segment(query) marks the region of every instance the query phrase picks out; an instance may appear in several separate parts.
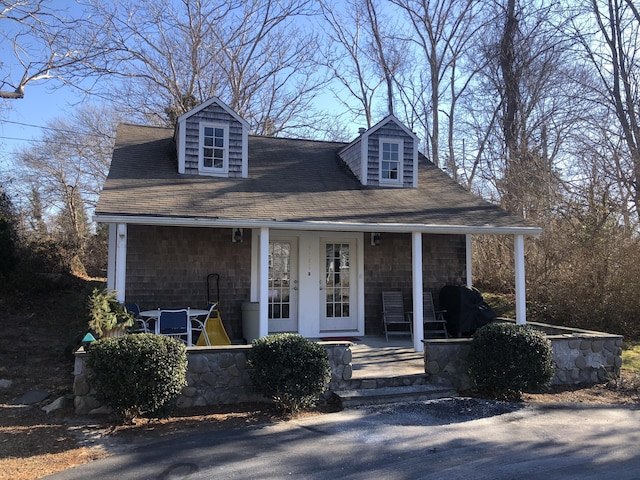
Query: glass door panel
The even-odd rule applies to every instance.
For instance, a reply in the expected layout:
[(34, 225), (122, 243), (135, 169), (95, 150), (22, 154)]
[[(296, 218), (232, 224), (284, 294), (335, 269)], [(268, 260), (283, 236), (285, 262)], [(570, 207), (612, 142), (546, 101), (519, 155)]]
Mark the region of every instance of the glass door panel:
[(352, 242), (325, 242), (322, 249), (324, 260), (320, 265), (324, 265), (323, 277), (321, 281), (321, 300), (323, 304), (323, 309), (321, 321), (321, 330), (354, 330), (357, 326), (357, 320), (353, 312), (352, 303), (355, 299), (352, 290), (355, 272), (353, 261), (353, 247)]
[(269, 245), (268, 311), (269, 325), (269, 332), (292, 332), (297, 331), (297, 280), (295, 276), (296, 244), (295, 240), (272, 240)]

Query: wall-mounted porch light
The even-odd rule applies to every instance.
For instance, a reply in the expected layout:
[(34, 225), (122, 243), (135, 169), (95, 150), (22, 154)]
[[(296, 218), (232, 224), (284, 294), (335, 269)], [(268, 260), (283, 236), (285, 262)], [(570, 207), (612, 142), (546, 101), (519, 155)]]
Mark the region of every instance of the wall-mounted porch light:
[(371, 245), (374, 246), (379, 246), (381, 243), (381, 235), (379, 232), (375, 232), (371, 234)]
[(235, 243), (242, 243), (243, 241), (243, 229), (241, 228), (236, 228), (232, 229), (232, 242)]

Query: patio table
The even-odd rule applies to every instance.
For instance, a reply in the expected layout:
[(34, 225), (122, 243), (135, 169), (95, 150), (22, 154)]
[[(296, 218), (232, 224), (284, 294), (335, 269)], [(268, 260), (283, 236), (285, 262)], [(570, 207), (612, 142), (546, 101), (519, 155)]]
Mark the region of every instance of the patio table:
[[(159, 310), (163, 309), (157, 309), (155, 310), (150, 310), (142, 311), (138, 314), (142, 317), (152, 319), (157, 319), (159, 315)], [(189, 309), (189, 318), (204, 316), (208, 314), (210, 310), (198, 309)]]
[[(190, 319), (195, 321), (199, 324), (197, 330), (204, 330), (206, 321), (205, 322), (201, 321), (198, 317), (202, 317), (208, 315), (209, 310), (201, 309), (188, 309), (188, 314)], [(139, 314), (140, 316), (147, 325), (148, 330), (148, 320), (157, 320), (159, 316), (159, 312), (164, 309), (156, 309), (152, 310), (141, 311)], [(187, 343), (189, 346), (193, 345), (192, 339), (190, 337)]]

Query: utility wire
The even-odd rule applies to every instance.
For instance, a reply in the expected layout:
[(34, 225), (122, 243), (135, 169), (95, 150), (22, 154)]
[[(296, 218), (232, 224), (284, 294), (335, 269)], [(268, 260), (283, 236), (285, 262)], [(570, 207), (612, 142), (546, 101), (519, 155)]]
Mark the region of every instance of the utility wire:
[(0, 123), (5, 123), (23, 126), (31, 127), (35, 128), (52, 130), (57, 131), (63, 133), (75, 133), (74, 131), (66, 129), (62, 129), (54, 127), (38, 125), (20, 122), (7, 120), (2, 120)]

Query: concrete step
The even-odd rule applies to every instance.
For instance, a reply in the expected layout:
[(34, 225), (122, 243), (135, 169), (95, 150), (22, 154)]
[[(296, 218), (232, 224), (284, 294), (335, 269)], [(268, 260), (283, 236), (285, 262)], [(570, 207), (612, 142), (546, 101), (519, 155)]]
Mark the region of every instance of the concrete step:
[(388, 387), (365, 389), (338, 391), (334, 392), (340, 402), (342, 408), (347, 408), (365, 405), (373, 405), (404, 402), (430, 400), (434, 399), (452, 397), (458, 395), (454, 389), (432, 385), (411, 385), (407, 386)]

